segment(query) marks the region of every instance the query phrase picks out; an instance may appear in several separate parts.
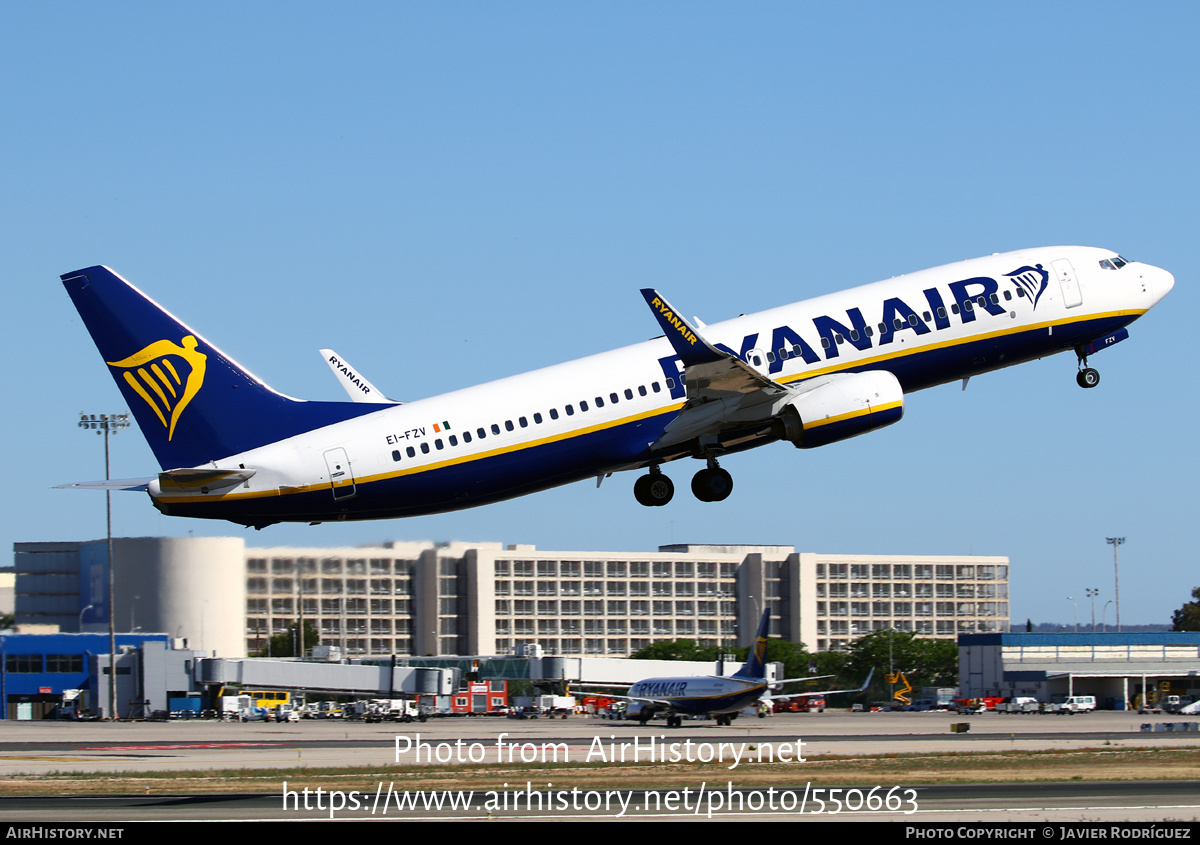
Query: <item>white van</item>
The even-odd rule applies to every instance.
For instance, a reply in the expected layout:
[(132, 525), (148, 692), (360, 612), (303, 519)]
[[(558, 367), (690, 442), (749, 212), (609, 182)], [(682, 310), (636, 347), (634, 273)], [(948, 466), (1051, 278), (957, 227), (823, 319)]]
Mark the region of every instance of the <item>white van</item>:
[(1096, 701), (1095, 696), (1069, 696), (1057, 705), (1056, 712), (1062, 714), (1071, 714), (1089, 712), (1096, 710)]

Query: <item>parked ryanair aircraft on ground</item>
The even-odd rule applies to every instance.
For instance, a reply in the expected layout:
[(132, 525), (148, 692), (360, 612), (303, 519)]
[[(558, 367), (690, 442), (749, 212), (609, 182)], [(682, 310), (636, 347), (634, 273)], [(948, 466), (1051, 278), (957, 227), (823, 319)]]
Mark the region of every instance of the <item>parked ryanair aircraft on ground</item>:
[[(793, 697), (797, 694), (774, 695), (769, 687), (818, 678), (779, 679), (768, 683), (765, 660), (770, 614), (769, 608), (763, 613), (753, 646), (743, 667), (730, 676), (714, 675), (648, 678), (637, 682), (629, 688), (628, 694), (602, 693), (607, 697), (630, 702), (631, 717), (644, 725), (658, 713), (665, 713), (668, 727), (680, 727), (684, 716), (714, 716), (718, 726), (729, 726), (742, 710), (761, 701)], [(853, 689), (808, 691), (803, 695), (816, 696), (861, 692), (868, 687), (875, 671), (872, 667), (862, 686)]]
[(728, 454), (781, 440), (809, 449), (889, 425), (902, 417), (904, 394), (1064, 351), (1075, 350), (1080, 386), (1095, 387), (1100, 375), (1087, 364), (1089, 355), (1128, 337), (1126, 327), (1159, 301), (1175, 284), (1170, 272), (1092, 247), (1046, 247), (963, 261), (709, 325), (688, 321), (655, 290), (641, 291), (666, 337), (438, 396), (402, 403), (390, 401), (331, 350), (321, 350), (353, 402), (296, 401), (271, 389), (112, 271), (99, 265), (63, 275), (63, 282), (163, 470), (155, 478), (71, 485), (145, 490), (163, 514), (227, 520), (259, 528), (281, 521), (317, 522), (414, 516), (472, 507), (619, 471), (642, 470), (633, 492), (643, 506), (669, 503), (675, 490), (662, 465), (688, 456), (706, 462), (690, 483), (696, 498), (718, 502), (731, 494), (732, 477), (717, 461)]

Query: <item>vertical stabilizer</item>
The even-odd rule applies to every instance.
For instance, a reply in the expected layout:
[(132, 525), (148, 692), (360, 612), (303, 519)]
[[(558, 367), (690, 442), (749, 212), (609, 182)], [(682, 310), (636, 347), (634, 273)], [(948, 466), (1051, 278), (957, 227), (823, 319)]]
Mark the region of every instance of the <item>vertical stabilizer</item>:
[(62, 275), (63, 282), (109, 370), (162, 468), (195, 467), (308, 431), (380, 409), (378, 405), (344, 402), (304, 402), (277, 393), (107, 267), (97, 266)]
[(739, 678), (761, 679), (765, 678), (765, 654), (766, 650), (770, 617), (770, 609), (766, 607), (757, 630), (756, 637), (745, 664), (732, 677)]

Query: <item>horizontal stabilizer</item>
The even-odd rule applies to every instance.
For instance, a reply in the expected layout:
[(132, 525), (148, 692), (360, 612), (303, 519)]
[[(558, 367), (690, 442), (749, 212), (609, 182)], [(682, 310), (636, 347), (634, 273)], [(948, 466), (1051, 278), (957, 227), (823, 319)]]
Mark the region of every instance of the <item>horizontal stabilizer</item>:
[(76, 489), (130, 491), (145, 491), (149, 483), (155, 479), (151, 478), (116, 479), (99, 481), (79, 482), (59, 485), (55, 485), (53, 489)]
[(250, 469), (182, 468), (159, 473), (158, 480), (163, 492), (180, 491), (208, 493), (235, 487), (245, 482), (255, 474), (256, 470)]

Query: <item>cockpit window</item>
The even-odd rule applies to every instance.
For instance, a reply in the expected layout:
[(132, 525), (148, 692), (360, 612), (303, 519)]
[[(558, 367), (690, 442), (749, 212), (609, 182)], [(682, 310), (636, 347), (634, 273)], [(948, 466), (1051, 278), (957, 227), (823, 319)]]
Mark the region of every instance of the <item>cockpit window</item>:
[(1111, 270), (1117, 269), (1109, 259), (1104, 259), (1099, 262), (1102, 269)]
[(1116, 270), (1121, 268), (1130, 262), (1119, 255), (1109, 259), (1104, 259), (1099, 262), (1100, 266), (1104, 269), (1111, 270)]

